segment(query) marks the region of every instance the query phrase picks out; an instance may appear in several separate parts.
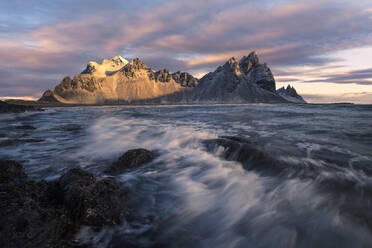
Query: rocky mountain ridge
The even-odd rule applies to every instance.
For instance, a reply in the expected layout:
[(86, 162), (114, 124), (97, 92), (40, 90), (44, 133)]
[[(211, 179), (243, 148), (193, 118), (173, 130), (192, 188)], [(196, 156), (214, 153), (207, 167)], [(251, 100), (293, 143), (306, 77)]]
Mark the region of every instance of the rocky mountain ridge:
[(258, 102), (277, 103), (294, 102), (291, 97), (285, 97), (286, 92), (277, 93), (273, 74), (270, 69), (265, 63), (260, 63), (257, 52), (252, 52), (247, 56), (243, 56), (240, 61), (235, 58), (230, 58), (223, 66), (219, 66), (215, 71), (207, 74), (199, 80), (186, 72), (177, 72), (173, 73), (166, 69), (155, 71), (149, 67), (138, 58), (128, 61), (119, 56), (103, 60), (101, 64), (91, 61), (82, 73), (72, 78), (66, 77), (55, 87), (54, 91), (47, 90), (39, 100), (44, 102), (57, 101), (62, 103), (79, 104), (99, 104), (114, 103), (129, 104), (133, 103), (140, 104), (207, 103), (254, 103)]
[(284, 98), (285, 99), (291, 102), (298, 103), (306, 103), (306, 102), (297, 92), (294, 87), (288, 84), (287, 88), (284, 87), (284, 86), (280, 88), (277, 90), (277, 94)]

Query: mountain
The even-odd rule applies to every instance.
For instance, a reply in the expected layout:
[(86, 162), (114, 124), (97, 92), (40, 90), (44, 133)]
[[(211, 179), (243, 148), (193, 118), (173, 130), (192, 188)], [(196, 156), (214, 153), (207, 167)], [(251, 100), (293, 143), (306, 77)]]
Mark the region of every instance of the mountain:
[(44, 92), (42, 96), (38, 101), (43, 102), (59, 102), (57, 98), (55, 96), (53, 91), (49, 90), (48, 90)]
[(219, 66), (215, 71), (207, 74), (199, 80), (186, 72), (179, 72), (172, 73), (167, 69), (155, 71), (145, 64), (138, 58), (128, 61), (118, 55), (110, 59), (105, 59), (100, 63), (91, 61), (80, 74), (72, 78), (66, 77), (55, 87), (54, 92), (48, 89), (38, 101), (49, 102), (60, 102), (70, 104), (104, 104), (109, 103), (134, 104), (147, 104), (198, 103), (249, 103), (264, 102), (277, 103), (292, 102), (290, 98), (285, 98), (276, 92), (275, 80), (269, 67), (265, 64), (260, 63), (257, 53), (253, 52), (239, 60), (233, 58), (229, 59), (223, 66)]
[(275, 80), (268, 66), (260, 63), (258, 56), (256, 52), (253, 52), (247, 56), (245, 56), (239, 61), (234, 58), (229, 59), (224, 65), (219, 67), (213, 72), (209, 73), (199, 80), (199, 84), (195, 91), (193, 98), (194, 101), (201, 102), (235, 103), (274, 102), (288, 102), (284, 99), (275, 93)]
[(297, 103), (306, 103), (306, 101), (299, 95), (295, 89), (295, 88), (290, 85), (288, 85), (287, 88), (283, 87), (277, 90), (277, 94), (283, 98), (290, 102)]

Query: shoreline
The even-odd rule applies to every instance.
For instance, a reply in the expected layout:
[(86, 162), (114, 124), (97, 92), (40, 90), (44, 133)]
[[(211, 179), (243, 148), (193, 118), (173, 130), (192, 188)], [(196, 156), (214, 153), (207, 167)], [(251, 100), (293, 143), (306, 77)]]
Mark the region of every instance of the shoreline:
[(22, 100), (18, 100), (11, 99), (3, 101), (10, 104), (25, 106), (31, 106), (48, 108), (51, 107), (88, 107), (111, 106), (202, 106), (215, 105), (219, 106), (224, 105), (243, 105), (262, 104), (297, 105), (372, 105), (370, 104), (356, 104), (348, 102), (334, 103), (276, 103), (278, 102), (272, 103), (268, 102), (236, 103), (212, 103), (214, 102), (206, 103), (132, 103), (134, 104), (126, 103), (114, 103), (92, 104), (76, 104), (56, 103), (40, 102), (36, 101)]

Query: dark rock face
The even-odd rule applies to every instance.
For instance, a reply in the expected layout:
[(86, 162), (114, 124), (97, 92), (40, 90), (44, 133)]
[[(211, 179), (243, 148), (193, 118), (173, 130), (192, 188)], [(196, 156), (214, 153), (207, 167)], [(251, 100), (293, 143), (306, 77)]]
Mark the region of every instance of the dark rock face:
[(54, 94), (61, 95), (63, 95), (65, 91), (67, 91), (71, 89), (78, 90), (85, 90), (89, 92), (93, 92), (99, 88), (99, 82), (93, 77), (85, 77), (83, 78), (80, 74), (79, 76), (75, 76), (71, 81), (71, 77), (65, 77), (60, 84), (56, 86), (53, 95), (54, 98)]
[(69, 76), (65, 76), (67, 77), (64, 77), (60, 84), (55, 87), (55, 91), (57, 94), (62, 92), (67, 89), (71, 88), (75, 85), (72, 82), (71, 78)]
[(306, 101), (299, 95), (295, 89), (295, 88), (290, 85), (288, 85), (287, 88), (283, 87), (277, 90), (278, 95), (282, 96), (284, 98), (292, 101), (293, 102), (302, 103), (306, 103)]
[(260, 87), (268, 91), (275, 93), (276, 88), (275, 87), (275, 80), (271, 71), (269, 67), (265, 64), (261, 64), (259, 60), (257, 52), (253, 52), (246, 56), (245, 56), (241, 59), (239, 63), (240, 67), (240, 71), (245, 75), (251, 78), (252, 81)]
[(140, 149), (136, 149), (130, 150), (123, 154), (120, 158), (107, 169), (106, 168), (105, 172), (111, 174), (115, 174), (120, 173), (127, 169), (131, 169), (136, 168), (144, 164), (152, 161), (155, 157), (154, 153), (145, 149), (139, 148)]
[(138, 58), (136, 58), (132, 60), (119, 71), (123, 72), (126, 76), (131, 76), (132, 74), (133, 73), (140, 70), (147, 70), (152, 72), (152, 71), (143, 61)]
[(239, 74), (240, 70), (239, 62), (233, 57), (229, 59), (223, 66), (223, 67), (225, 70), (234, 74), (237, 75)]
[(169, 82), (171, 78), (171, 74), (170, 74), (168, 69), (166, 68), (164, 69), (163, 69), (155, 73), (155, 81), (158, 82)]
[(38, 101), (41, 102), (59, 102), (56, 98), (53, 91), (49, 90), (48, 90), (44, 92), (42, 96)]
[(126, 216), (128, 212), (126, 195), (112, 178), (100, 179), (80, 169), (72, 169), (58, 180), (49, 183), (29, 181), (21, 165), (15, 161), (5, 160), (0, 160), (0, 220), (2, 224), (0, 231), (0, 247), (7, 247), (11, 248), (22, 247), (79, 247), (72, 239), (81, 225), (88, 225), (98, 227), (117, 224)]
[(247, 56), (243, 56), (239, 63), (242, 73), (244, 73), (246, 75), (249, 73), (253, 66), (260, 64), (259, 57), (258, 59), (258, 55), (256, 52), (252, 52)]
[(179, 84), (184, 87), (196, 87), (198, 84), (198, 79), (197, 79), (190, 74), (185, 72), (181, 72), (179, 71), (175, 73), (171, 73), (170, 74), (169, 69), (165, 68), (150, 75), (150, 79), (155, 79), (156, 82), (170, 82), (171, 80), (172, 79)]
[(297, 97), (298, 96), (297, 92), (294, 87), (291, 87), (291, 85), (288, 85), (287, 88), (281, 87), (283, 88), (278, 89), (278, 92), (284, 92), (288, 95), (293, 97)]
[(256, 82), (255, 83), (260, 87), (268, 91), (275, 93), (276, 91), (276, 89), (275, 80), (271, 71), (269, 67), (265, 64), (261, 64), (254, 67), (253, 67), (252, 71), (252, 75)]
[(81, 74), (91, 74), (95, 72), (96, 72), (96, 68), (91, 64), (89, 63), (84, 71), (81, 72)]
[(199, 102), (239, 103), (259, 102), (278, 103), (283, 103), (287, 101), (275, 93), (275, 80), (270, 70), (266, 64), (260, 64), (257, 54), (254, 52), (244, 57), (239, 61), (234, 58), (229, 59), (223, 66), (218, 67), (216, 71), (209, 73), (200, 79), (198, 86), (195, 88), (194, 101)]
[(185, 87), (196, 87), (198, 84), (198, 79), (197, 79), (190, 74), (186, 72), (182, 72), (178, 71), (178, 72), (172, 74), (173, 79), (182, 86)]
[(0, 100), (0, 114), (3, 113), (20, 113), (28, 111), (41, 111), (41, 109), (39, 109), (33, 106), (29, 106), (14, 104), (10, 104)]

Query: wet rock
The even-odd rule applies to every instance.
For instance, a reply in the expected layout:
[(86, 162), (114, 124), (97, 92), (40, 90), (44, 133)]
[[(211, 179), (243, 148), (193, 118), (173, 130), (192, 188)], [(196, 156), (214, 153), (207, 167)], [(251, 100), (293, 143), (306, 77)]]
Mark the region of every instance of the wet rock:
[(85, 225), (98, 226), (111, 225), (118, 224), (125, 216), (128, 210), (126, 204), (126, 194), (122, 191), (117, 183), (111, 178), (107, 178), (99, 180), (91, 174), (80, 169), (72, 169), (58, 180), (64, 196), (64, 204), (70, 212), (73, 220)]
[(280, 162), (265, 152), (256, 147), (254, 144), (245, 138), (232, 136), (222, 136), (216, 139), (206, 140), (203, 142), (207, 149), (207, 150), (212, 151), (216, 150), (216, 148), (221, 147), (225, 149), (223, 154), (224, 158), (230, 161), (234, 161), (241, 162), (246, 170), (255, 170), (264, 172), (266, 174), (277, 174), (281, 172), (284, 168)]
[(115, 174), (120, 173), (127, 169), (131, 169), (136, 168), (142, 165), (152, 161), (155, 157), (155, 154), (151, 151), (149, 151), (145, 149), (139, 148), (140, 149), (136, 149), (130, 150), (125, 153), (115, 162), (107, 169), (106, 168), (105, 172), (111, 174)]
[(9, 160), (0, 160), (0, 247), (81, 247), (74, 241), (74, 236), (82, 225), (100, 227), (119, 223), (128, 212), (126, 194), (112, 178), (100, 179), (80, 169), (72, 169), (58, 180), (49, 183), (29, 181), (20, 163)]
[(40, 111), (42, 110), (33, 106), (29, 106), (23, 105), (13, 104), (7, 103), (3, 101), (0, 100), (0, 114), (3, 113), (20, 113), (28, 111)]
[(24, 171), (23, 168), (18, 162), (10, 160), (0, 160), (0, 183), (20, 182), (24, 182), (27, 178), (27, 176)]
[(47, 189), (47, 184), (43, 182), (39, 183), (28, 181), (23, 169), (19, 163), (9, 160), (2, 160), (0, 163), (1, 172), (0, 183), (0, 220), (1, 224), (0, 233), (0, 247), (71, 247), (62, 244), (67, 243), (68, 239), (72, 239), (72, 228), (71, 223), (65, 214), (63, 210), (52, 208), (48, 205)]

